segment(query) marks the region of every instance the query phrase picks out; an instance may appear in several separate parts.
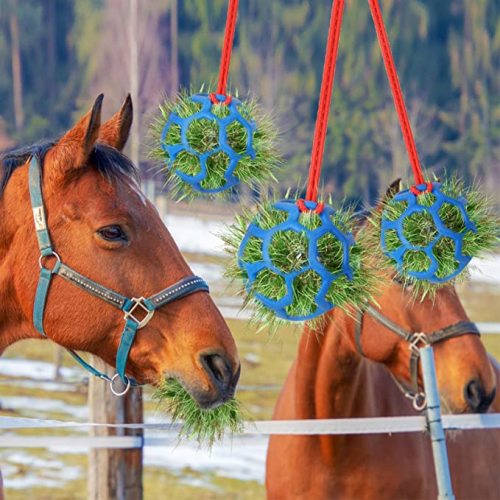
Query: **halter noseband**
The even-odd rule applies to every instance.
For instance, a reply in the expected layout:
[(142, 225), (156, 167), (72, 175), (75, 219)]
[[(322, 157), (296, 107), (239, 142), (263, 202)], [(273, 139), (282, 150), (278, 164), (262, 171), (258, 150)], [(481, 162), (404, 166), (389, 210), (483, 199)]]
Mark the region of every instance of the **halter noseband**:
[(454, 324), (428, 334), (420, 332), (410, 332), (395, 323), (380, 312), (379, 310), (368, 304), (363, 311), (359, 312), (358, 320), (355, 329), (355, 342), (357, 351), (360, 355), (364, 356), (361, 344), (361, 338), (364, 313), (368, 314), (382, 325), (409, 343), (410, 354), (410, 364), (409, 368), (410, 372), (411, 386), (408, 386), (399, 380), (390, 372), (396, 384), (403, 394), (413, 402), (414, 408), (418, 411), (425, 409), (426, 405), (425, 393), (420, 388), (418, 381), (418, 363), (420, 356), (420, 347), (423, 345), (433, 345), (448, 339), (468, 334), (481, 335), (474, 322), (460, 321)]
[[(153, 316), (155, 311), (171, 302), (196, 292), (201, 291), (208, 292), (209, 288), (205, 281), (197, 276), (189, 276), (182, 279), (178, 282), (147, 298), (128, 298), (82, 275), (63, 263), (53, 248), (47, 226), (45, 209), (43, 201), (41, 169), (37, 158), (33, 155), (29, 168), (29, 188), (37, 238), (40, 251), (39, 263), (40, 273), (34, 304), (33, 317), (34, 326), (41, 335), (47, 337), (43, 324), (44, 315), (49, 288), (53, 276), (57, 275), (92, 295), (123, 311), (125, 324), (121, 337), (116, 358), (116, 373), (112, 378), (93, 367), (72, 350), (66, 349), (80, 365), (95, 376), (110, 382), (111, 391), (116, 395), (124, 395), (132, 385), (138, 385), (135, 381), (126, 375), (126, 367), (130, 351), (138, 330), (146, 326)], [(115, 391), (114, 384), (118, 376), (126, 387), (122, 392)], [(44, 261), (51, 257), (56, 259), (55, 266), (51, 269), (44, 267)], [(136, 316), (139, 312), (145, 315), (142, 320)]]

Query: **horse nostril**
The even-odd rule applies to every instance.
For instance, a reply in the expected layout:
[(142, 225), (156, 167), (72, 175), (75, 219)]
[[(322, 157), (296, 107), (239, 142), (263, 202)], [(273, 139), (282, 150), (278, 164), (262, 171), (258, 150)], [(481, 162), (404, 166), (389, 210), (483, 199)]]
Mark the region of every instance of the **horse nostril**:
[(201, 356), (201, 362), (211, 379), (220, 391), (221, 391), (231, 398), (233, 396), (238, 377), (233, 374), (230, 361), (224, 357), (218, 354), (205, 354)]
[(495, 396), (495, 391), (488, 395), (486, 392), (482, 383), (476, 380), (471, 380), (466, 386), (464, 390), (464, 396), (467, 403), (470, 409), (474, 412), (483, 413), (487, 411)]

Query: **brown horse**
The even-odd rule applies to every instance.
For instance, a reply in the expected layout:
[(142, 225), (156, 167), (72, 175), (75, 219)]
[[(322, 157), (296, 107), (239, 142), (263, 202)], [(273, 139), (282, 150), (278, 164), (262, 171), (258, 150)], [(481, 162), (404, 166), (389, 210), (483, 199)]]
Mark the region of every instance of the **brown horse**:
[[(365, 314), (361, 330), (356, 331), (356, 320), (339, 310), (334, 310), (321, 336), (305, 331), (299, 345), (298, 356), (289, 373), (274, 413), (274, 419), (319, 419), (416, 415), (411, 402), (405, 398), (395, 382), (406, 385), (411, 384), (409, 344), (373, 317)], [(407, 433), (391, 435), (271, 436), (268, 453), (266, 485), (269, 499), (291, 498), (305, 500), (341, 499), (436, 498), (437, 492), (429, 437), (423, 434)], [(434, 346), (438, 382), (444, 411), (452, 413), (484, 412), (490, 409), (500, 411), (500, 396), (494, 394), (500, 375), (500, 366), (489, 358), (478, 336), (472, 332), (443, 340)], [(448, 433), (448, 447), (453, 487), (458, 498), (481, 499), (500, 498), (500, 430)], [(383, 292), (377, 299), (384, 316), (410, 332), (432, 332), (466, 320), (466, 314), (453, 287), (441, 288), (434, 302), (429, 299), (416, 303), (397, 282), (385, 277), (387, 282)]]
[[(6, 153), (2, 159), (0, 195), (0, 354), (10, 345), (21, 339), (42, 337), (34, 327), (33, 310), (39, 271), (39, 252), (28, 188), (28, 163), (35, 154), (43, 165), (43, 196), (47, 214), (47, 225), (53, 245), (63, 262), (83, 275), (127, 297), (148, 297), (192, 274), (155, 208), (140, 191), (135, 167), (120, 151), (125, 145), (132, 120), (132, 104), (129, 96), (119, 112), (100, 127), (102, 95), (90, 111), (58, 141)], [(167, 377), (177, 378), (202, 407), (213, 407), (232, 397), (239, 375), (237, 350), (229, 329), (207, 292), (198, 291), (157, 309), (147, 326), (138, 331), (126, 364), (127, 375), (140, 383), (155, 383)], [(49, 339), (67, 348), (91, 353), (114, 365), (124, 323), (123, 312), (58, 276), (52, 280), (45, 309), (44, 328)]]

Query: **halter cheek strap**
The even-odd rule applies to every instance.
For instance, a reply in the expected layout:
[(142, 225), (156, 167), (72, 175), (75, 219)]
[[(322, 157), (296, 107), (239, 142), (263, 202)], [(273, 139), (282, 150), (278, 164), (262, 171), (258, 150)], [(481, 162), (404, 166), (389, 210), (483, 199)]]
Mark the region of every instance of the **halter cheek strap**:
[(468, 334), (481, 335), (474, 322), (462, 321), (431, 333), (411, 332), (403, 328), (381, 313), (379, 310), (368, 304), (365, 308), (364, 312), (360, 311), (355, 328), (355, 342), (357, 351), (360, 355), (365, 357), (362, 347), (361, 339), (363, 324), (363, 319), (365, 312), (390, 331), (408, 342), (410, 351), (410, 364), (409, 366), (411, 385), (409, 386), (392, 375), (395, 382), (404, 395), (413, 401), (414, 408), (419, 411), (424, 409), (426, 405), (424, 392), (420, 390), (418, 379), (418, 364), (420, 356), (420, 347), (423, 345), (433, 345), (448, 339)]
[[(128, 298), (82, 275), (63, 263), (53, 248), (48, 230), (42, 192), (41, 169), (37, 158), (33, 157), (30, 163), (29, 172), (29, 188), (36, 233), (40, 252), (39, 262), (40, 272), (34, 303), (33, 316), (33, 322), (35, 327), (40, 334), (47, 337), (44, 327), (44, 315), (46, 307), (48, 294), (53, 276), (57, 275), (92, 295), (123, 311), (125, 324), (121, 337), (116, 357), (116, 374), (112, 377), (98, 370), (88, 363), (73, 350), (67, 349), (74, 359), (85, 369), (95, 376), (110, 382), (112, 392), (117, 395), (124, 395), (132, 385), (139, 385), (125, 374), (128, 358), (138, 330), (146, 326), (153, 316), (156, 310), (178, 299), (199, 291), (209, 292), (209, 288), (205, 281), (197, 276), (189, 276), (170, 286), (150, 297)], [(121, 392), (117, 392), (114, 387), (114, 381), (118, 376), (125, 385), (125, 389)], [(51, 270), (45, 267), (45, 263), (50, 258), (57, 260)], [(141, 313), (142, 320), (137, 316)]]

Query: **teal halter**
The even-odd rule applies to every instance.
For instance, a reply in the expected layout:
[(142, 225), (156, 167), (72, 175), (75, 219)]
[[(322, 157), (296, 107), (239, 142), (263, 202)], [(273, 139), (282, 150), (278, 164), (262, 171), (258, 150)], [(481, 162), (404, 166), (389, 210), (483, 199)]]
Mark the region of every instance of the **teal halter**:
[[(97, 377), (110, 382), (111, 391), (118, 396), (124, 395), (130, 387), (138, 385), (135, 381), (126, 375), (126, 367), (130, 351), (138, 330), (146, 326), (153, 316), (155, 311), (173, 301), (199, 291), (209, 292), (209, 288), (205, 281), (197, 276), (188, 276), (171, 286), (148, 298), (128, 298), (104, 286), (99, 284), (80, 274), (63, 263), (60, 257), (53, 248), (47, 226), (45, 208), (43, 203), (41, 170), (38, 160), (34, 155), (31, 160), (29, 170), (29, 188), (35, 226), (40, 253), (39, 261), (40, 273), (34, 304), (33, 317), (34, 326), (41, 335), (47, 337), (43, 324), (44, 315), (49, 288), (53, 275), (58, 275), (74, 285), (99, 298), (124, 312), (125, 327), (122, 333), (116, 359), (116, 374), (112, 377), (98, 370), (85, 361), (73, 350), (67, 349), (74, 359), (85, 369)], [(115, 390), (114, 383), (118, 376), (126, 387), (120, 392)], [(44, 267), (44, 260), (51, 257), (57, 261), (52, 269)], [(141, 311), (146, 315), (143, 319), (139, 319), (134, 315)]]

